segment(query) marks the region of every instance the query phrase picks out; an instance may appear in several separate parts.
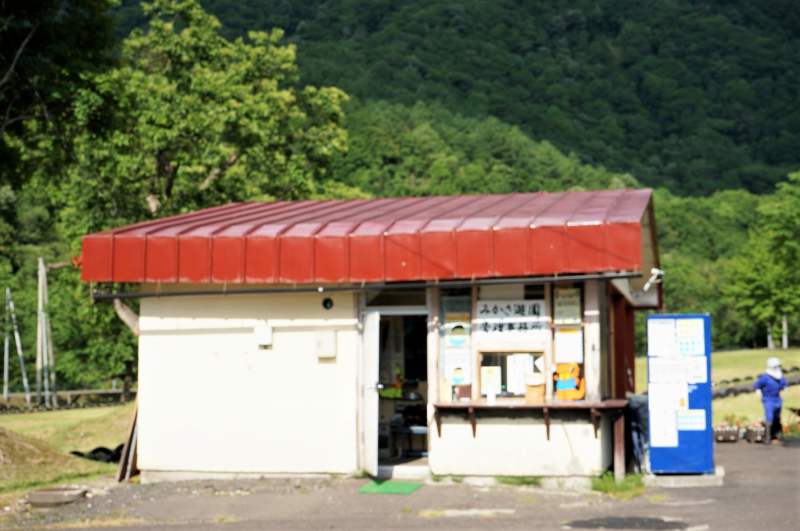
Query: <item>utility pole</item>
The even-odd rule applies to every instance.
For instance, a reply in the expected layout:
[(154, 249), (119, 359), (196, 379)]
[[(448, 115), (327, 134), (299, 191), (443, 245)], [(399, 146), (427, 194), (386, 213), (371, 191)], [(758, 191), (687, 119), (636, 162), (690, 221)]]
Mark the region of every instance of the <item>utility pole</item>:
[(8, 402), (9, 396), (9, 365), (10, 343), (10, 329), (9, 331), (10, 319), (8, 302), (8, 298), (6, 297), (4, 306), (5, 310), (4, 319), (4, 346), (3, 369), (3, 398), (5, 402)]
[(37, 267), (37, 325), (36, 348), (36, 400), (37, 404), (42, 404), (42, 391), (44, 391), (44, 401), (45, 405), (49, 405), (49, 387), (47, 365), (46, 342), (43, 319), (44, 313), (44, 287), (42, 274), (44, 267), (43, 259), (39, 256)]
[(31, 399), (30, 390), (26, 372), (21, 340), (18, 327), (11, 289), (7, 287), (6, 290), (6, 299), (9, 313), (10, 313), (17, 353), (19, 358), (22, 380), (27, 405), (30, 405)]
[(39, 256), (38, 263), (37, 346), (37, 400), (42, 401), (39, 392), (43, 385), (45, 405), (53, 407), (57, 406), (56, 390), (55, 357), (52, 336), (52, 330), (47, 309), (49, 302), (49, 294), (47, 274), (48, 269), (58, 269), (69, 264), (61, 263), (46, 265), (43, 258)]

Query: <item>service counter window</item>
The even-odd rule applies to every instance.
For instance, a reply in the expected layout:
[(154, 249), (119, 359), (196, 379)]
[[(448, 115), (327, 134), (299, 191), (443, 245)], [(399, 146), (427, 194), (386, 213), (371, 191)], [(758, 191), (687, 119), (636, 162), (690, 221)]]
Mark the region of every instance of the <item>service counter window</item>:
[(529, 402), (537, 403), (544, 401), (546, 366), (544, 352), (480, 352), (480, 395), (490, 403), (496, 399), (517, 398), (524, 398)]

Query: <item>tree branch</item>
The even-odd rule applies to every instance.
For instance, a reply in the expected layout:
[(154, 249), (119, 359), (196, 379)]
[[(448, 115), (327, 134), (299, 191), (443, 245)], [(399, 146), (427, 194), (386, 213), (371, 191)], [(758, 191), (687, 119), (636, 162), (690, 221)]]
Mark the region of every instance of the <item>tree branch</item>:
[(6, 128), (14, 123), (34, 118), (34, 115), (19, 115), (21, 116), (16, 116), (12, 118), (6, 118), (3, 123), (0, 127), (0, 133), (5, 132)]
[(17, 98), (13, 97), (9, 103), (4, 114), (2, 124), (0, 124), (0, 133), (4, 133), (8, 126), (9, 126), (16, 122), (25, 120), (35, 117), (32, 115), (27, 115), (25, 114), (12, 117), (12, 111), (14, 103)]
[(160, 201), (156, 195), (151, 193), (147, 195), (145, 199), (147, 204), (148, 209), (151, 214), (155, 214), (159, 209), (161, 205)]
[(216, 180), (226, 171), (238, 161), (240, 157), (240, 153), (233, 153), (225, 163), (220, 166), (213, 169), (199, 185), (198, 188), (201, 191), (208, 189), (213, 183)]
[(27, 45), (38, 27), (39, 23), (38, 21), (31, 29), (16, 52), (11, 64), (5, 73), (0, 81), (0, 87), (1, 87), (10, 81), (11, 76), (12, 76), (17, 63)]
[(113, 306), (118, 317), (126, 324), (133, 334), (134, 336), (138, 337), (140, 333), (139, 326), (139, 317), (132, 309), (119, 299), (113, 299)]
[(43, 113), (44, 117), (47, 122), (51, 122), (51, 117), (46, 104), (44, 100), (41, 96), (38, 90), (34, 87), (33, 91), (42, 108)]

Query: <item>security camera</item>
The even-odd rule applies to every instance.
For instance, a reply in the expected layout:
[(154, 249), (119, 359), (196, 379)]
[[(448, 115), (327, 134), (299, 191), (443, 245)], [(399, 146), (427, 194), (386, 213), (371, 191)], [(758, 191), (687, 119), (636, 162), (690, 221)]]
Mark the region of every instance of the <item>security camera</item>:
[(650, 277), (643, 287), (642, 291), (647, 292), (653, 284), (657, 284), (661, 282), (664, 275), (664, 271), (658, 268), (651, 268), (651, 275)]

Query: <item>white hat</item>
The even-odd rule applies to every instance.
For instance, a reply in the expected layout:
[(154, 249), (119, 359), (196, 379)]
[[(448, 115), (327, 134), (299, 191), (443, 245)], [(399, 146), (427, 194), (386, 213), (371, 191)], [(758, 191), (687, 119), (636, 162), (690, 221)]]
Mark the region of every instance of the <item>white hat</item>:
[(779, 368), (781, 365), (780, 360), (776, 357), (771, 357), (767, 359), (766, 363), (767, 369), (772, 369)]

